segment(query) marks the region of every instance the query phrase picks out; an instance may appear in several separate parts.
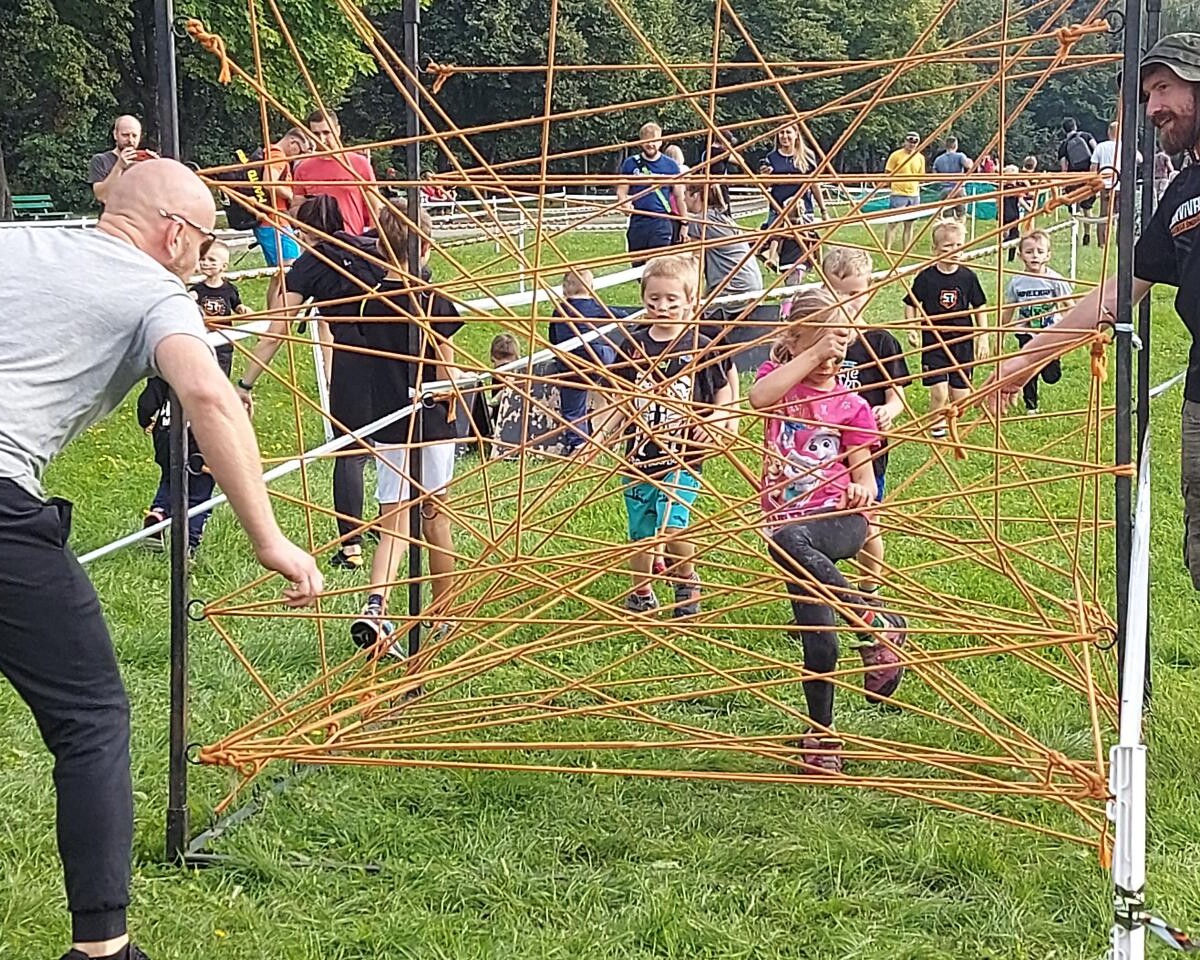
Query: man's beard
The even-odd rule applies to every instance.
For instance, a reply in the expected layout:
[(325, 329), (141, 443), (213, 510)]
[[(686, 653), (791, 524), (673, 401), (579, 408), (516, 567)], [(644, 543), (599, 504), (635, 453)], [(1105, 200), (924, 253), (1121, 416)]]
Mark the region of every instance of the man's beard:
[(1191, 116), (1182, 116), (1172, 111), (1160, 116), (1166, 122), (1156, 125), (1161, 146), (1165, 152), (1172, 154), (1193, 151), (1200, 145), (1200, 130), (1197, 125), (1198, 110), (1196, 93), (1194, 89)]

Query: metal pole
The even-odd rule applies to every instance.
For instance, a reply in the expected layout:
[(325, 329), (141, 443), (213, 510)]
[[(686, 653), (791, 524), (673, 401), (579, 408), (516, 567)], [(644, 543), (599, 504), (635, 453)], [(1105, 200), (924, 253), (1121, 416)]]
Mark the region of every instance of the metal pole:
[[(1128, 468), (1132, 461), (1132, 400), (1133, 336), (1132, 271), (1137, 169), (1136, 156), (1138, 141), (1138, 67), (1140, 53), (1141, 0), (1126, 0), (1125, 12), (1121, 99), (1118, 210), (1117, 305), (1114, 331), (1116, 345), (1115, 462), (1118, 467)], [(1118, 676), (1122, 676), (1126, 647), (1132, 523), (1132, 481), (1126, 470), (1116, 476), (1115, 493)]]
[[(1148, 295), (1139, 303), (1137, 325), (1141, 348), (1137, 355), (1136, 449), (1139, 464), (1144, 450), (1149, 441), (1151, 373), (1151, 299)], [(1141, 147), (1144, 159), (1142, 178), (1141, 226), (1144, 232), (1154, 212), (1156, 193), (1154, 179), (1156, 138), (1153, 126), (1145, 122), (1144, 110), (1138, 110), (1142, 117), (1143, 129)], [(1161, 0), (1146, 0), (1146, 14), (1144, 48), (1148, 49), (1159, 39), (1161, 24)], [(1144, 669), (1145, 703), (1149, 705), (1152, 692), (1152, 672), (1151, 659), (1147, 650)], [(1145, 636), (1149, 643), (1149, 624)]]
[[(179, 862), (184, 858), (189, 833), (187, 764), (188, 648), (188, 464), (189, 456), (185, 413), (175, 393), (170, 391), (169, 457), (171, 522), (170, 549), (170, 643), (168, 803), (166, 819), (166, 855), (168, 860)], [(156, 89), (160, 152), (162, 156), (179, 159), (179, 132), (172, 0), (155, 0), (155, 28), (157, 80)]]
[[(403, 54), (406, 70), (404, 82), (407, 94), (405, 163), (409, 185), (406, 192), (408, 214), (411, 224), (407, 254), (408, 272), (415, 279), (421, 277), (420, 194), (418, 185), (420, 178), (420, 116), (417, 108), (420, 92), (418, 84), (418, 52), (420, 21), (420, 0), (404, 0), (403, 17)], [(419, 615), (421, 611), (421, 513), (417, 498), (416, 484), (421, 475), (421, 453), (423, 404), (418, 404), (413, 414), (410, 435), (412, 439), (408, 460), (412, 502), (409, 508), (408, 612), (411, 624), (408, 636), (408, 656), (413, 657), (419, 652), (421, 639)], [(408, 348), (413, 370), (421, 370), (424, 346), (422, 334), (416, 323), (409, 323)], [(421, 384), (413, 383), (414, 397), (421, 397)]]

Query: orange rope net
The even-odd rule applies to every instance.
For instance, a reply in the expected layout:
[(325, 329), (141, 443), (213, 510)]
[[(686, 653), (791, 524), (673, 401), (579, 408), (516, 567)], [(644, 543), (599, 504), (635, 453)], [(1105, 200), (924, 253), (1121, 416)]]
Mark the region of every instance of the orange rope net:
[[(829, 192), (825, 217), (801, 227), (786, 206), (775, 229), (808, 243), (867, 249), (878, 269), (868, 294), (898, 318), (905, 275), (921, 265), (932, 216), (919, 218), (907, 248), (885, 248), (882, 233), (892, 212), (871, 207), (860, 176), (840, 176), (833, 166), (876, 105), (954, 93), (956, 99), (931, 143), (985, 96), (1001, 93), (996, 137), (978, 152), (1004, 152), (1004, 133), (1051, 75), (1109, 64), (1114, 57), (1077, 53), (1078, 40), (1108, 28), (1097, 15), (1066, 24), (1067, 0), (1018, 5), (989, 30), (935, 46), (933, 22), (904, 55), (888, 61), (779, 63), (765, 57), (729, 2), (716, 0), (712, 63), (669, 63), (617, 0), (604, 6), (626, 28), (637, 64), (565, 64), (556, 59), (557, 4), (551, 0), (547, 64), (532, 67), (428, 65), (416, 99), (426, 143), (450, 165), (437, 183), (484, 202), (459, 209), (456, 230), (434, 229), (435, 279), (414, 286), (455, 301), (468, 327), (510, 332), (551, 361), (520, 363), (494, 376), (486, 350), (454, 343), (460, 377), (445, 390), (465, 410), (500, 386), (517, 435), (505, 445), (475, 432), (444, 497), (418, 501), (448, 517), (453, 531), (453, 583), (415, 622), (392, 602), (397, 638), (431, 620), (419, 656), (405, 661), (354, 648), (346, 633), (364, 597), (364, 576), (335, 578), (315, 613), (283, 610), (273, 579), (217, 580), (202, 615), (246, 674), (259, 701), (221, 730), (218, 715), (195, 718), (210, 740), (197, 759), (237, 771), (233, 796), (273, 761), (329, 765), (455, 767), (871, 788), (1104, 848), (1105, 743), (1115, 717), (1110, 522), (1103, 514), (1115, 470), (1104, 430), (1111, 411), (1102, 338), (1065, 360), (1079, 373), (1072, 389), (1059, 388), (1054, 412), (1016, 419), (988, 412), (982, 376), (1006, 355), (998, 308), (1005, 280), (1000, 232), (980, 219), (968, 252), (992, 293), (979, 338), (995, 348), (975, 373), (976, 392), (942, 412), (948, 432), (937, 438), (916, 389), (891, 430), (888, 494), (873, 516), (886, 544), (879, 602), (907, 620), (904, 684), (881, 704), (862, 704), (865, 668), (847, 642), (871, 610), (812, 581), (803, 585), (849, 624), (835, 669), (807, 672), (787, 601), (789, 575), (771, 561), (756, 488), (762, 456), (762, 416), (742, 407), (736, 428), (713, 427), (689, 532), (703, 589), (702, 612), (691, 618), (637, 617), (624, 610), (631, 553), (620, 506), (626, 454), (591, 437), (584, 455), (568, 458), (555, 452), (565, 428), (556, 392), (588, 364), (549, 345), (544, 318), (564, 269), (588, 267), (602, 279), (629, 262), (618, 238), (623, 219), (610, 195), (551, 195), (586, 183), (562, 165), (615, 147), (550, 152), (551, 132), (591, 114), (622, 112), (634, 128), (656, 105), (686, 103), (696, 126), (672, 134), (719, 144), (737, 130), (751, 149), (793, 122), (811, 144), (810, 122), (837, 115), (845, 129), (801, 182)], [(457, 128), (436, 99), (462, 73), (543, 73), (542, 110), (524, 119)], [(277, 508), (317, 555), (337, 548), (327, 474), (336, 457), (375, 453), (359, 440), (343, 450), (303, 462), (296, 477), (272, 486)], [(263, 438), (275, 461), (302, 455), (325, 417), (303, 359), (308, 337), (281, 324), (273, 331), (287, 357), (264, 375), (288, 390), (295, 436)], [(657, 70), (675, 87), (671, 95), (568, 112), (554, 107), (558, 72)], [(996, 175), (992, 203), (1014, 193), (1043, 197), (1026, 218), (1048, 223), (1094, 189), (1092, 174)], [(814, 726), (801, 691), (814, 678), (834, 684), (842, 773), (818, 773), (796, 745)], [(779, 302), (786, 280), (776, 276), (762, 294), (728, 309), (718, 350), (731, 354), (769, 344), (777, 333), (750, 315), (755, 306)], [(193, 22), (187, 27), (234, 83), (244, 84), (269, 108), (302, 127), (264, 83), (261, 68), (243, 69), (218, 37)], [(337, 0), (381, 70), (407, 99), (405, 64), (355, 3)], [(773, 90), (784, 107), (752, 125), (716, 124), (720, 100), (747, 90)], [(515, 126), (541, 129), (541, 154), (492, 163), (478, 146), (481, 137)], [(986, 62), (992, 74), (951, 88), (911, 89), (919, 67), (935, 62)], [(813, 78), (862, 74), (853, 92), (814, 109), (797, 109), (790, 95)], [(721, 83), (716, 56), (722, 34), (737, 38), (751, 56), (735, 65), (746, 81)], [(635, 407), (649, 398), (622, 381), (606, 381), (591, 392), (603, 404)], [(665, 394), (653, 398), (672, 417), (693, 419), (723, 411)], [(919, 369), (920, 349), (908, 341), (920, 322), (892, 319), (911, 369)], [(781, 178), (747, 171), (725, 179), (765, 191)], [(1012, 21), (1036, 9), (1045, 22), (1037, 31), (1009, 34)], [(362, 186), (377, 204), (394, 208), (387, 190), (411, 179)], [(310, 76), (275, 2), (268, 4), (305, 78)], [(395, 597), (432, 579), (425, 573), (391, 583)], [(722, 179), (702, 162), (686, 178), (710, 184)], [(953, 196), (917, 208), (934, 215), (965, 201)], [(746, 228), (753, 258), (771, 235)], [(716, 282), (699, 305), (707, 311), (726, 291)], [(710, 244), (693, 240), (670, 251), (703, 254)], [(585, 185), (611, 188), (619, 178), (591, 174)], [(416, 316), (425, 338), (437, 341), (432, 317)], [(665, 597), (674, 583), (669, 571), (652, 579)], [(512, 298), (516, 285), (528, 284), (539, 300)], [(1049, 697), (1056, 707), (1048, 717), (1031, 708)], [(399, 139), (365, 145), (374, 150), (406, 145)], [(382, 296), (360, 282), (363, 303)], [(1063, 356), (1085, 340), (1063, 337)], [(247, 319), (288, 320), (279, 310)], [(333, 344), (415, 362), (418, 358)], [(714, 356), (692, 359), (693, 376)], [(349, 147), (320, 152), (341, 159)]]

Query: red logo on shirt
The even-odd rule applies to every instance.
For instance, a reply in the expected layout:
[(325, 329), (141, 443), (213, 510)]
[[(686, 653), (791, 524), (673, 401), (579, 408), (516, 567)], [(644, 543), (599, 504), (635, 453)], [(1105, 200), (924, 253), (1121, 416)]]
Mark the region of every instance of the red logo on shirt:
[(939, 296), (939, 302), (942, 307), (948, 311), (953, 310), (958, 306), (959, 300), (959, 292), (957, 288), (941, 290)]

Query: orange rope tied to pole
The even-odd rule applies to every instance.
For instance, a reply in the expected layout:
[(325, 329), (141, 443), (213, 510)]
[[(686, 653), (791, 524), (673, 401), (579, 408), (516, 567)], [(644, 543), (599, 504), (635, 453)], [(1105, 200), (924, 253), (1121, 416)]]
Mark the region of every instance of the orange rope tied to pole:
[(431, 60), (423, 71), (435, 78), (432, 87), (432, 91), (435, 95), (440, 92), (444, 85), (454, 74), (458, 72), (458, 68), (452, 64), (443, 65)]
[(1108, 374), (1106, 358), (1106, 349), (1107, 339), (1100, 338), (1094, 341), (1090, 350), (1091, 358), (1091, 375), (1101, 383), (1106, 382)]
[(220, 35), (207, 31), (202, 21), (195, 19), (187, 19), (185, 26), (188, 34), (205, 49), (220, 60), (220, 71), (218, 75), (218, 82), (224, 85), (230, 84), (232, 79), (230, 63), (224, 40)]
[(1089, 178), (1073, 190), (1066, 191), (1050, 199), (1040, 211), (1030, 215), (1029, 219), (1040, 214), (1050, 213), (1062, 207), (1077, 204), (1090, 198), (1102, 189), (1104, 185), (1102, 178), (1098, 175)]
[(1085, 25), (1073, 25), (1062, 27), (1056, 31), (1056, 38), (1058, 38), (1060, 55), (1066, 56), (1075, 44), (1086, 36), (1095, 34), (1108, 33), (1111, 29), (1107, 20), (1101, 20)]
[(949, 442), (952, 448), (955, 459), (966, 460), (967, 454), (961, 439), (959, 429), (959, 418), (961, 411), (959, 405), (951, 403), (945, 409), (945, 416)]

